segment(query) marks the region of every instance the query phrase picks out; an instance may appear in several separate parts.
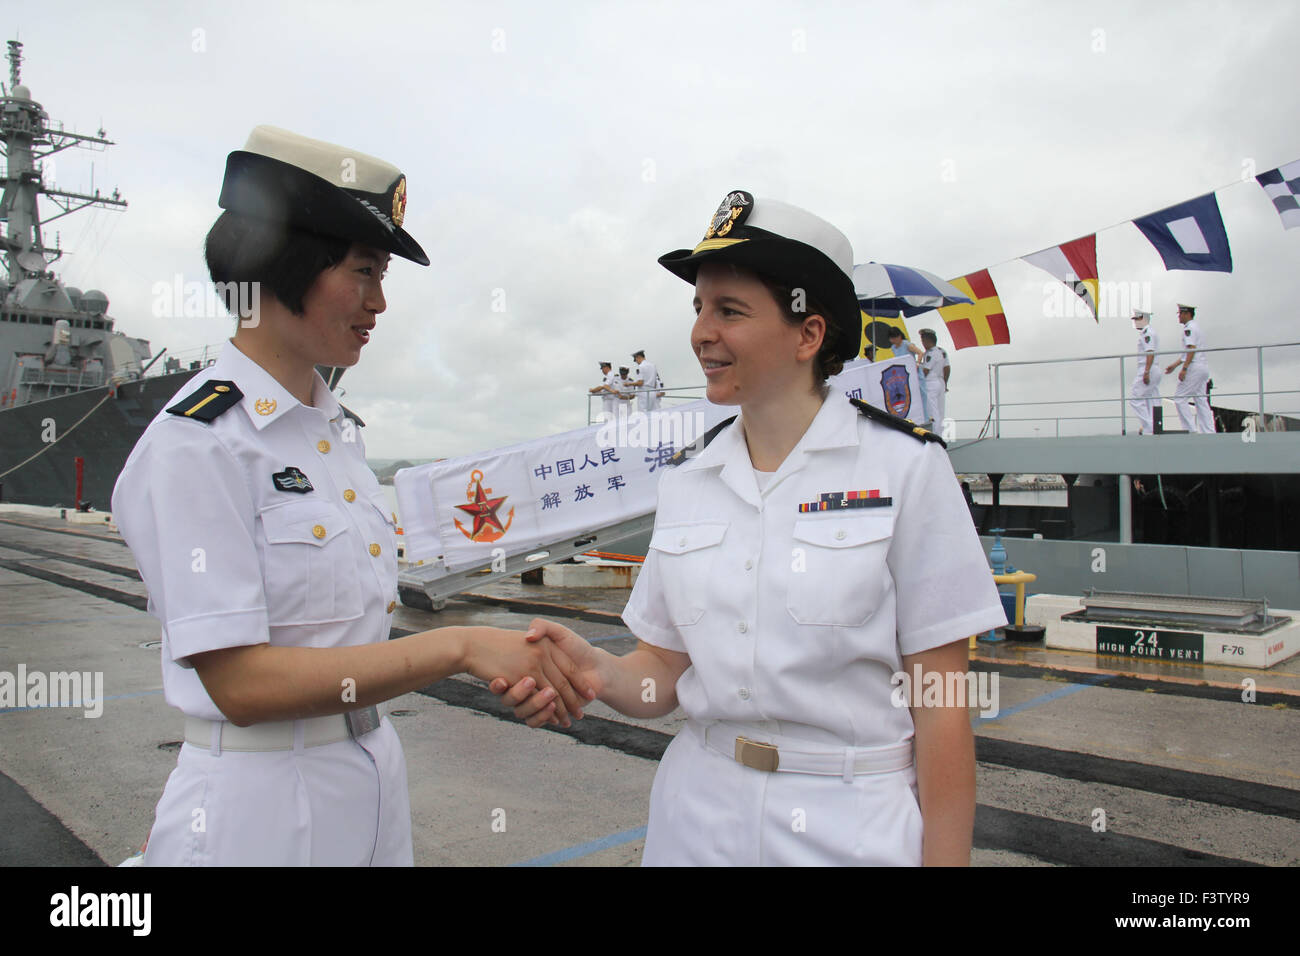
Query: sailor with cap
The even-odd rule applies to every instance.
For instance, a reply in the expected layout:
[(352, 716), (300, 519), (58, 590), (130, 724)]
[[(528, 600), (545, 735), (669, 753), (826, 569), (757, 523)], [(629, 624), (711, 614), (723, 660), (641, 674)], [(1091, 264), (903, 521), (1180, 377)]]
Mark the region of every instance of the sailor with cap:
[(946, 351), (937, 345), (937, 336), (933, 329), (922, 329), (919, 333), (924, 351), (920, 364), (925, 413), (928, 421), (927, 427), (932, 431), (942, 431), (944, 422), (945, 402), (948, 381), (951, 370)]
[(1151, 434), (1153, 430), (1153, 404), (1160, 400), (1159, 386), (1161, 378), (1161, 370), (1156, 361), (1159, 344), (1157, 333), (1150, 325), (1151, 312), (1135, 311), (1132, 320), (1135, 328), (1138, 332), (1138, 368), (1131, 386), (1130, 405), (1139, 422), (1139, 434)]
[(602, 384), (589, 389), (590, 394), (601, 394), (604, 421), (613, 421), (617, 414), (617, 410), (620, 403), (618, 383), (618, 376), (613, 370), (611, 363), (607, 361), (603, 361), (598, 364), (603, 376)]
[[(661, 476), (653, 539), (623, 618), (639, 642), (636, 650), (617, 658), (554, 622), (534, 621), (533, 631), (555, 639), (606, 703), (631, 716), (662, 716), (680, 706), (688, 719), (660, 762), (651, 794), (645, 864), (904, 864), (969, 862), (974, 805), (974, 755), (966, 708), (908, 706), (893, 675), (948, 675), (966, 671), (968, 635), (1002, 625), (1005, 617), (955, 476), (937, 436), (825, 385), (858, 352), (861, 332), (849, 241), (836, 227), (802, 209), (737, 190), (725, 197), (700, 244), (662, 256), (659, 263), (694, 286), (695, 321), (689, 337), (714, 403), (739, 406), (739, 414)], [(534, 723), (530, 693), (493, 681), (519, 715)]]
[(166, 701), (184, 713), (184, 744), (159, 802), (144, 860), (146, 865), (412, 864), (411, 828), (404, 756), (395, 731), (375, 705), (463, 669), (489, 679), (502, 673), (560, 688), (576, 708), (580, 700), (563, 679), (550, 647), (534, 658), (520, 634), (488, 628), (446, 628), (387, 641), (398, 598), (395, 519), (366, 460), (360, 419), (340, 405), (315, 368), (356, 365), (386, 306), (382, 280), (391, 255), (427, 265), (429, 259), (403, 227), (408, 184), (398, 168), (365, 154), (270, 127), (257, 127), (244, 148), (228, 155), (220, 215), (205, 241), (208, 267), (225, 301), (257, 305), (203, 376), (187, 384), (142, 434), (120, 476), (113, 494), (113, 515), (148, 587), (150, 611), (162, 622), (161, 664)]
[(658, 410), (660, 406), (661, 390), (662, 384), (654, 364), (646, 359), (644, 350), (638, 350), (631, 355), (636, 363), (632, 376), (632, 386), (638, 389), (637, 403), (639, 411), (646, 412)]
[(1204, 337), (1194, 317), (1195, 311), (1194, 306), (1178, 304), (1178, 320), (1182, 326), (1182, 339), (1185, 353), (1183, 358), (1172, 363), (1164, 370), (1169, 374), (1181, 364), (1174, 400), (1182, 426), (1186, 432), (1211, 434), (1216, 431), (1208, 398), (1207, 385), (1210, 376), (1208, 362), (1204, 354)]

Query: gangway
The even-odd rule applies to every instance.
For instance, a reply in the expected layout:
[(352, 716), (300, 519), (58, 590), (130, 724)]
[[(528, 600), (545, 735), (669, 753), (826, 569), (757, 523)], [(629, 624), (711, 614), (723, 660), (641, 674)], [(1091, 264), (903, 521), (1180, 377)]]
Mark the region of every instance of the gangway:
[[(694, 444), (737, 412), (702, 399), (647, 414), (637, 413), (608, 422), (520, 444), (400, 470), (394, 478), (406, 541), (407, 566), (399, 572), (399, 595), (404, 605), (439, 611), (450, 597), (485, 583), (651, 533), (654, 523), (658, 481), (674, 454)], [(907, 417), (919, 413), (920, 382), (914, 358), (909, 355), (873, 363), (865, 361), (850, 363), (827, 383), (847, 395)], [(893, 387), (888, 403), (881, 382), (886, 370), (898, 365), (906, 370), (908, 388)]]

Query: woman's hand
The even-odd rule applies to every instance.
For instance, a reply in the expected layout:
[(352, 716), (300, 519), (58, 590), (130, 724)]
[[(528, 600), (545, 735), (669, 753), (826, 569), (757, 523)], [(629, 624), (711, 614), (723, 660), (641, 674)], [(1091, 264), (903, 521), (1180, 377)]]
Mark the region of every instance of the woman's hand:
[[(589, 700), (597, 698), (610, 681), (603, 667), (610, 655), (595, 648), (567, 627), (544, 619), (534, 619), (525, 638), (528, 642), (551, 646), (556, 654), (574, 669), (565, 673), (572, 686), (579, 687)], [(516, 717), (535, 728), (547, 723), (557, 723), (563, 727), (570, 726), (567, 718), (557, 706), (554, 690), (544, 687), (539, 690), (526, 679), (514, 682), (498, 676), (490, 682), (489, 688), (494, 694), (503, 695), (506, 703), (514, 707)], [(583, 716), (580, 708), (569, 707), (579, 720)]]
[(541, 642), (541, 633), (533, 637), (539, 623), (563, 631), (574, 639), (569, 645), (586, 660), (595, 651), (567, 628), (536, 621), (526, 637), (517, 631), (483, 627), (471, 629), (467, 637), (464, 670), (476, 677), (492, 681), (494, 688), (499, 680), (518, 689), (527, 682), (528, 689), (541, 688), (531, 695), (535, 698), (545, 694), (545, 701), (528, 708), (530, 714), (546, 708), (546, 720), (554, 719), (565, 727), (569, 725), (569, 713), (581, 719), (583, 705), (598, 694), (599, 686), (593, 688), (583, 667), (575, 663), (555, 640)]

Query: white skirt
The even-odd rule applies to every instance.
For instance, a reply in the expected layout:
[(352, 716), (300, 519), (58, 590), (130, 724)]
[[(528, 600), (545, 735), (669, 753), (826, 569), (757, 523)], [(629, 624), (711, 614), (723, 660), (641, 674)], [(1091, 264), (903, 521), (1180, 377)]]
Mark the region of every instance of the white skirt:
[(643, 866), (817, 866), (821, 865), (920, 866), (922, 861), (922, 820), (917, 796), (915, 765), (893, 772), (857, 775), (848, 783), (840, 776), (758, 771), (705, 747), (694, 722), (689, 722), (665, 751), (653, 784)]
[(386, 716), (380, 727), (356, 741), (345, 740), (301, 751), (241, 752), (227, 750), (214, 757), (208, 750), (184, 744), (159, 802), (143, 863), (147, 866), (412, 866), (413, 858), (408, 789), (404, 756), (398, 736)]

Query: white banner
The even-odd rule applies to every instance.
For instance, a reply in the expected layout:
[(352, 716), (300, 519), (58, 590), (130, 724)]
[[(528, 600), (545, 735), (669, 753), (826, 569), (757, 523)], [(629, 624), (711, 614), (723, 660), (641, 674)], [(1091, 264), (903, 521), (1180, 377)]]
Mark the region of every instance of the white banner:
[[(488, 564), (495, 556), (527, 553), (655, 510), (657, 482), (670, 457), (712, 427), (737, 413), (737, 408), (698, 400), (647, 414), (636, 412), (614, 421), (495, 450), (400, 470), (394, 478), (409, 563), (439, 563), (451, 572)], [(876, 363), (854, 362), (827, 383), (848, 395), (905, 417), (919, 418), (920, 383), (914, 358), (909, 355)]]

